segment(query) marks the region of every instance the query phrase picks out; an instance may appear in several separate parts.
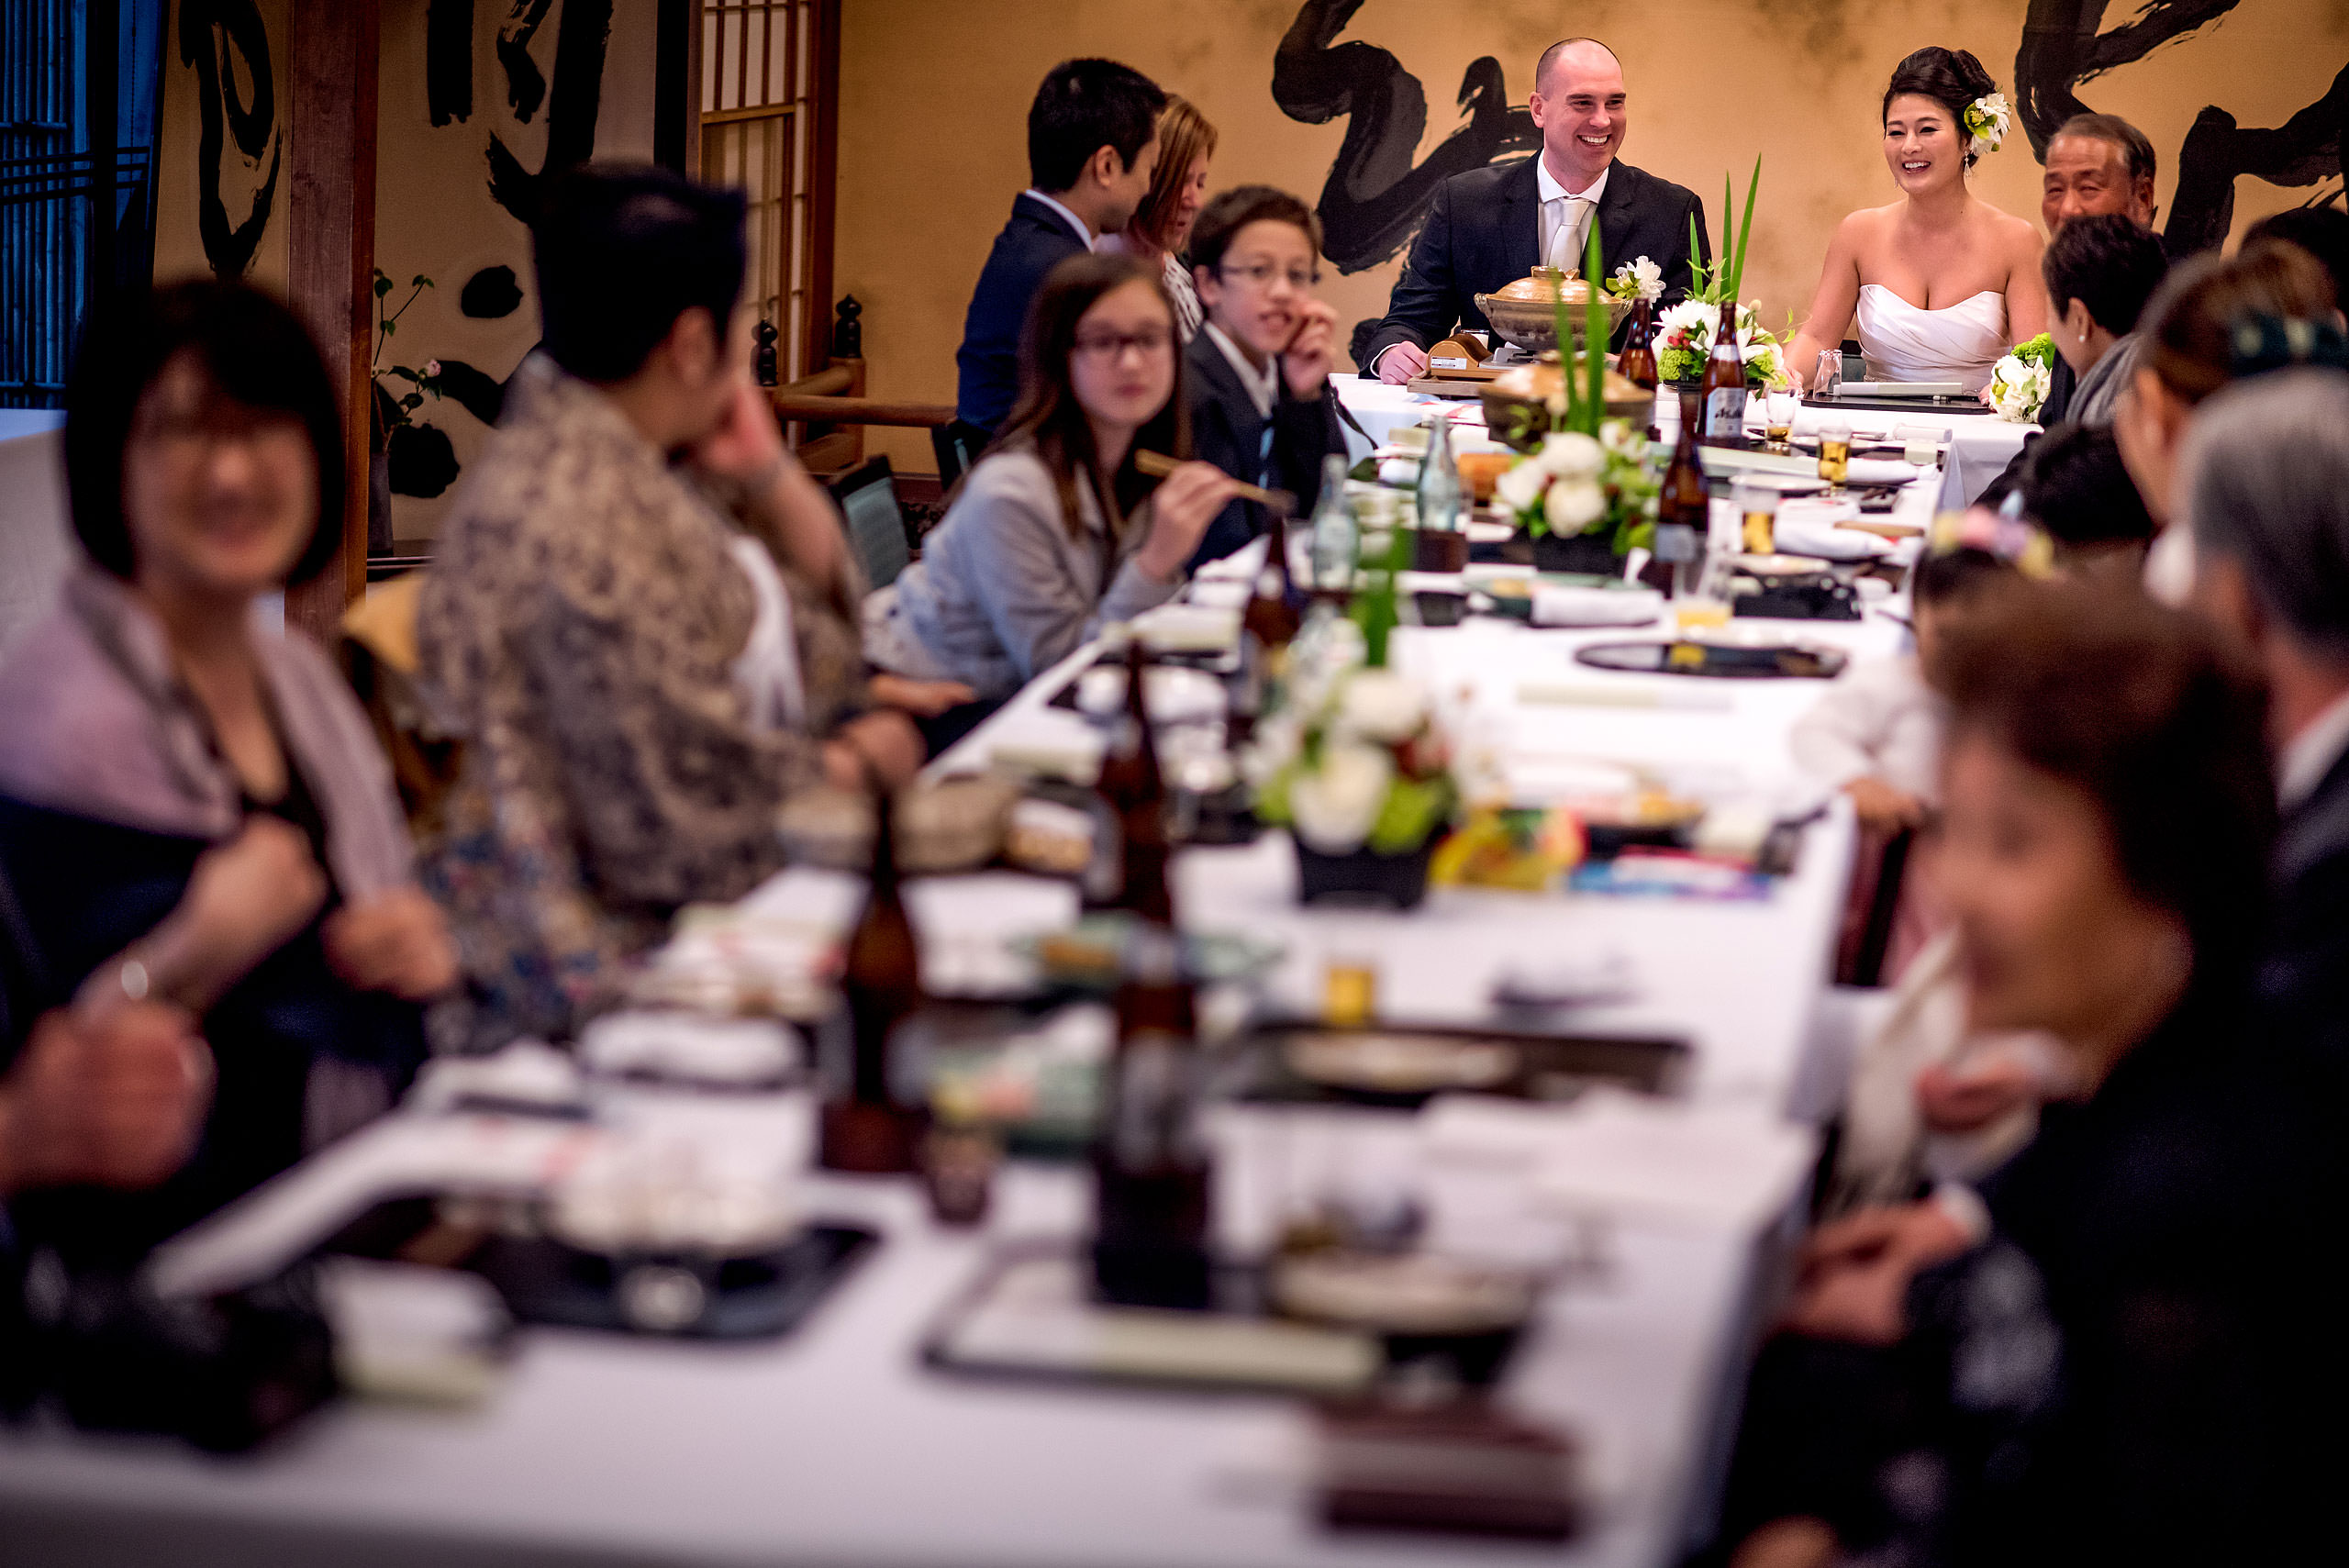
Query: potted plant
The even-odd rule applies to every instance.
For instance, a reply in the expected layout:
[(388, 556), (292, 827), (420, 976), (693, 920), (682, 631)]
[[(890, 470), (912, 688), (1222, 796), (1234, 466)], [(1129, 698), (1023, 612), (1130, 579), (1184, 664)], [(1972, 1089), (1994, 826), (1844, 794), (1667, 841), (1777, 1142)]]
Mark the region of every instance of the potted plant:
[(1431, 854), (1453, 817), (1460, 798), (1447, 744), (1435, 726), (1425, 686), (1384, 664), (1386, 622), (1374, 615), (1366, 627), (1324, 615), (1309, 637), (1300, 634), (1307, 656), (1293, 643), (1285, 706), (1262, 722), (1246, 762), (1259, 821), (1288, 828), (1297, 857), (1301, 903), (1332, 898), (1388, 903), (1398, 908), (1415, 907), (1424, 896)]

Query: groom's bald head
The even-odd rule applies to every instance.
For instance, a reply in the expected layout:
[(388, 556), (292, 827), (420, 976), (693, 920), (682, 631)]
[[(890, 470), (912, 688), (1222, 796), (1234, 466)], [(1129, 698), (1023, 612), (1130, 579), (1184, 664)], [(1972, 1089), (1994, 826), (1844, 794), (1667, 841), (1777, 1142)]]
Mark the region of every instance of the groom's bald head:
[(1620, 81), (1621, 74), (1620, 61), (1608, 46), (1594, 38), (1579, 37), (1563, 39), (1549, 46), (1537, 60), (1533, 86), (1535, 92), (1547, 93), (1553, 65), (1570, 56), (1570, 64), (1612, 72)]

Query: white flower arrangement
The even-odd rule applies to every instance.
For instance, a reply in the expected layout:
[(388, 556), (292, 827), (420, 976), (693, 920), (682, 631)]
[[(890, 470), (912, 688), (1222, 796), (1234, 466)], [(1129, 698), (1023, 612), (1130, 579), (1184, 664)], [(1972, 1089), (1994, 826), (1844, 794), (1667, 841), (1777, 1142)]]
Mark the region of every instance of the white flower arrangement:
[(1244, 769), (1256, 785), (1256, 815), (1265, 823), (1288, 826), (1304, 844), (1321, 854), (1343, 855), (1364, 848), (1388, 855), (1414, 851), (1448, 825), (1460, 799), (1448, 749), (1435, 727), (1423, 685), (1386, 668), (1353, 665), (1308, 695), (1291, 689), (1292, 705), (1260, 728)]
[(2043, 333), (1999, 359), (1981, 396), (2003, 419), (2018, 423), (2032, 423), (2051, 393), (2054, 353), (2052, 338)]
[(1643, 254), (1632, 261), (1620, 265), (1603, 286), (1608, 294), (1618, 299), (1631, 301), (1643, 299), (1652, 303), (1660, 298), (1664, 287), (1661, 268), (1648, 257)]
[[(1712, 350), (1720, 306), (1691, 298), (1671, 307), (1663, 314), (1654, 343), (1660, 374), (1665, 381), (1690, 381), (1701, 376)], [(1750, 384), (1784, 387), (1794, 384), (1785, 366), (1781, 346), (1774, 336), (1759, 327), (1753, 306), (1740, 304), (1738, 317), (1738, 342)]]
[(1977, 98), (1964, 110), (1963, 121), (1969, 135), (1968, 150), (1977, 156), (1998, 151), (2012, 125), (2012, 111), (2003, 93), (1994, 92)]
[(1496, 480), (1495, 496), (1530, 533), (1569, 537), (1598, 532), (1612, 525), (1618, 554), (1644, 542), (1655, 513), (1658, 479), (1648, 461), (1647, 443), (1627, 419), (1603, 420), (1597, 437), (1580, 432), (1551, 432), (1538, 450), (1521, 459)]

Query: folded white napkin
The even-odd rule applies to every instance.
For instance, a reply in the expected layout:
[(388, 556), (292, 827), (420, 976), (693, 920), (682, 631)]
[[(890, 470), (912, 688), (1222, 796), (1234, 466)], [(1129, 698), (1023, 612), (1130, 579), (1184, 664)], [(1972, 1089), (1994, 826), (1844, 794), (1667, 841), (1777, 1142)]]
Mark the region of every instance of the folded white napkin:
[(1550, 627), (1591, 627), (1648, 625), (1661, 616), (1664, 603), (1661, 593), (1647, 587), (1599, 588), (1576, 584), (1536, 584), (1531, 617), (1534, 624)]
[(1847, 483), (1854, 484), (1889, 484), (1909, 482), (1918, 477), (1923, 471), (1903, 459), (1854, 458), (1848, 463)]
[(1773, 528), (1778, 551), (1833, 561), (1860, 561), (1875, 559), (1891, 552), (1892, 543), (1881, 537), (1838, 526), (1846, 521), (1856, 521), (1860, 515), (1855, 501), (1831, 501), (1823, 498), (1788, 500), (1780, 506)]

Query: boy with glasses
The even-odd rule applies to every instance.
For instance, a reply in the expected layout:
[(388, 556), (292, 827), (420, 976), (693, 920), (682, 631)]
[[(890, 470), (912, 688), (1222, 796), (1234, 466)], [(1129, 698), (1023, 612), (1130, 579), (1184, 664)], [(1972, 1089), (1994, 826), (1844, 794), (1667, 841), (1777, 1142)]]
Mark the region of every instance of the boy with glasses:
[[(1336, 312), (1311, 294), (1319, 277), (1319, 222), (1302, 200), (1269, 186), (1249, 185), (1221, 193), (1204, 208), (1193, 227), (1190, 258), (1206, 323), (1186, 350), (1187, 392), (1195, 454), (1239, 480), (1296, 495), (1299, 512), (1308, 514), (1318, 502), (1324, 456), (1347, 451), (1336, 403), (1327, 385), (1335, 350)], [(1231, 554), (1269, 526), (1263, 504), (1235, 498), (1209, 527), (1191, 566)]]

